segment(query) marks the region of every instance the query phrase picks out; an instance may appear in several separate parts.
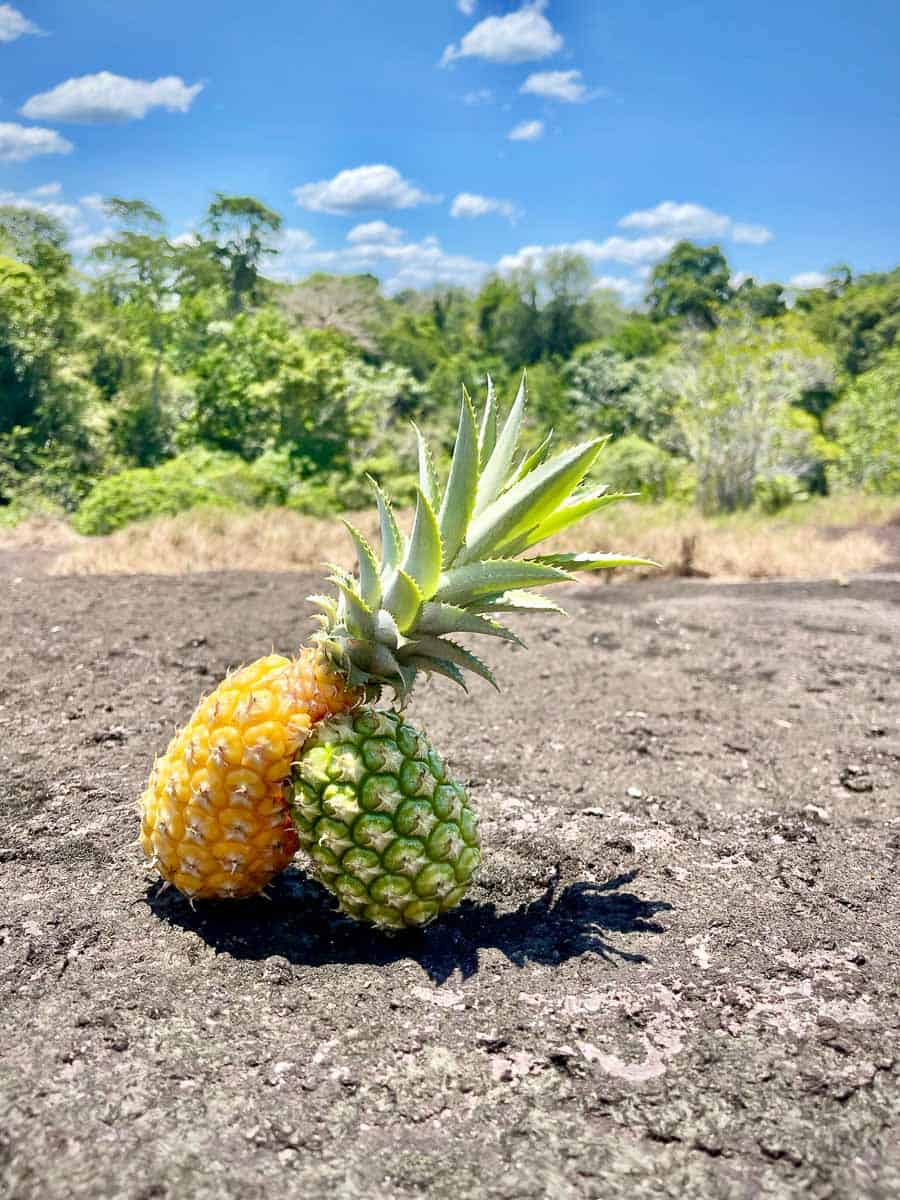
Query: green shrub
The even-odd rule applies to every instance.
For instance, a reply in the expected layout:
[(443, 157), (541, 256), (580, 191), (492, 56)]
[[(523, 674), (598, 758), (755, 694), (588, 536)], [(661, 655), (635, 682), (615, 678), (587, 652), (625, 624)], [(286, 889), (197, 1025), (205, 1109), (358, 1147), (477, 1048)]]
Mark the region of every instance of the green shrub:
[(199, 506), (226, 507), (255, 507), (283, 501), (278, 487), (271, 484), (259, 464), (248, 465), (236, 456), (199, 451), (193, 451), (155, 467), (129, 469), (98, 481), (75, 514), (73, 525), (78, 532), (89, 535), (106, 534), (134, 521), (162, 515), (172, 515)]
[(595, 470), (599, 480), (610, 485), (612, 491), (636, 492), (649, 499), (660, 500), (673, 494), (685, 465), (680, 459), (636, 435), (627, 435), (609, 443), (602, 452)]
[(900, 348), (887, 353), (878, 366), (860, 376), (845, 396), (830, 412), (830, 427), (839, 445), (839, 455), (833, 469), (835, 479), (848, 487), (874, 494), (891, 495), (900, 494)]
[(757, 508), (767, 515), (774, 515), (782, 511), (798, 500), (807, 500), (808, 494), (798, 483), (796, 478), (786, 475), (777, 475), (767, 478), (758, 478), (754, 484), (754, 501)]

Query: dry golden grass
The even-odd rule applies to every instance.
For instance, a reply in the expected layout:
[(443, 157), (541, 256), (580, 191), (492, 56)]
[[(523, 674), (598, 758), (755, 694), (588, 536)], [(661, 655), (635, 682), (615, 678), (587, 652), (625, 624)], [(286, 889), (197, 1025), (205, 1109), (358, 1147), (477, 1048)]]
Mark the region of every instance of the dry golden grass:
[[(838, 578), (850, 573), (874, 570), (891, 558), (884, 543), (867, 530), (835, 526), (830, 520), (822, 526), (774, 517), (768, 518), (741, 516), (711, 519), (681, 509), (622, 506), (603, 519), (599, 515), (586, 521), (559, 549), (587, 550), (603, 544), (613, 551), (635, 551), (660, 563), (667, 575), (699, 575), (725, 579), (800, 578)], [(615, 573), (621, 577), (650, 574), (647, 570)]]
[(58, 516), (32, 516), (12, 527), (0, 526), (0, 549), (14, 548), (45, 548), (71, 545), (81, 540), (64, 519)]
[[(327, 561), (349, 568), (356, 562), (352, 544), (339, 520), (308, 517), (282, 508), (237, 513), (222, 509), (207, 509), (136, 523), (107, 536), (81, 539), (51, 566), (52, 574), (183, 574), (222, 570), (252, 570), (269, 571), (320, 570)], [(371, 513), (360, 513), (353, 521), (369, 539), (377, 537), (377, 521)]]
[[(553, 550), (606, 550), (637, 553), (660, 562), (664, 574), (700, 574), (726, 579), (783, 577), (833, 578), (875, 569), (892, 557), (885, 544), (864, 527), (896, 521), (896, 503), (849, 497), (801, 504), (774, 518), (748, 514), (710, 520), (676, 507), (627, 503), (608, 509), (553, 543)], [(338, 520), (305, 517), (287, 510), (276, 509), (242, 513), (208, 509), (137, 524), (105, 537), (78, 538), (61, 525), (53, 544), (69, 543), (50, 569), (55, 574), (180, 574), (219, 570), (320, 570), (327, 561), (350, 567), (355, 560), (350, 540)], [(360, 513), (352, 520), (370, 540), (377, 541), (376, 522), (372, 513)], [(616, 579), (661, 573), (644, 570), (615, 572)], [(49, 538), (52, 530), (48, 527), (37, 536)]]

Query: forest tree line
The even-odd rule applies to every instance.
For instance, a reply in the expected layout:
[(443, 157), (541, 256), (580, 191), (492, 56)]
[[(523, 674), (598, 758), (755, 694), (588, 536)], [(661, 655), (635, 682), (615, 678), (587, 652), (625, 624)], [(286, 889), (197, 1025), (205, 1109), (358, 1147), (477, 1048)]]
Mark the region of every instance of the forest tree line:
[(599, 481), (655, 499), (675, 498), (709, 513), (756, 506), (772, 512), (804, 496), (839, 489), (900, 494), (900, 269), (859, 275), (837, 267), (823, 286), (792, 294), (780, 284), (735, 279), (720, 247), (681, 241), (651, 270), (641, 306), (625, 309), (614, 293), (597, 289), (588, 261), (569, 252), (550, 254), (533, 266), (487, 277), (477, 290), (442, 285), (385, 296), (375, 276), (315, 274), (292, 284), (272, 280), (282, 218), (254, 197), (215, 194), (196, 236), (170, 241), (161, 214), (145, 201), (111, 197), (104, 205), (113, 233), (76, 265), (63, 226), (39, 208), (0, 206), (0, 521), (9, 523), (36, 511), (62, 511), (85, 533), (105, 533), (131, 520), (200, 505), (283, 505), (318, 514), (365, 506), (371, 474), (402, 504), (415, 484), (411, 418), (450, 453), (462, 384), (479, 396), (490, 374), (502, 398), (510, 398), (527, 367), (531, 421), (565, 439), (611, 435), (596, 472)]

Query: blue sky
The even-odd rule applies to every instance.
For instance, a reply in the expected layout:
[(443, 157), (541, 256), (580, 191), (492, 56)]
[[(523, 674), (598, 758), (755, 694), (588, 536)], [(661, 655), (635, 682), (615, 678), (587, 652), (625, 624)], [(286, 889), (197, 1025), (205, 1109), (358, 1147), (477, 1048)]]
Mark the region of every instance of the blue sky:
[(810, 283), (833, 263), (847, 262), (856, 270), (886, 269), (900, 261), (900, 11), (897, 0), (767, 0), (682, 3), (678, 0), (327, 0), (270, 0), (255, 7), (234, 0), (91, 0), (91, 4), (41, 0), (0, 1), (0, 201), (46, 206), (67, 221), (78, 252), (104, 233), (99, 196), (143, 197), (164, 210), (173, 237), (194, 228), (213, 190), (253, 193), (284, 214), (286, 230), (276, 273), (372, 270), (392, 289), (440, 280), (475, 284), (487, 270), (538, 260), (553, 246), (574, 246), (589, 256), (598, 281), (634, 300), (651, 265), (681, 236), (721, 242), (736, 273)]

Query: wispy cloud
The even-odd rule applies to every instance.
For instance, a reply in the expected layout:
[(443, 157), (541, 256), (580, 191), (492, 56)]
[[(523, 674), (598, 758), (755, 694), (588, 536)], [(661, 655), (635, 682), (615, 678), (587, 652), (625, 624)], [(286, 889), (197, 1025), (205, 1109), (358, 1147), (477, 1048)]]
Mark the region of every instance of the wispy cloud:
[(799, 290), (806, 290), (824, 287), (829, 281), (829, 276), (819, 271), (810, 271), (796, 274), (787, 281), (787, 286)]
[(76, 123), (117, 123), (144, 118), (152, 108), (162, 108), (172, 112), (186, 113), (204, 84), (187, 85), (178, 75), (150, 81), (128, 78), (103, 71), (96, 74), (69, 79), (49, 91), (31, 96), (19, 110), (27, 118)]
[(384, 221), (377, 220), (356, 225), (348, 232), (346, 240), (351, 244), (397, 244), (403, 241), (404, 234), (403, 230)]
[(570, 103), (583, 103), (602, 94), (602, 89), (589, 90), (583, 81), (581, 70), (573, 70), (537, 72), (529, 75), (520, 88), (520, 93), (540, 96), (546, 99)]
[(482, 88), (467, 92), (463, 97), (463, 102), (468, 106), (477, 106), (492, 103), (494, 98), (493, 90), (486, 88)]
[(543, 14), (547, 0), (536, 0), (516, 11), (501, 17), (489, 17), (476, 24), (458, 43), (452, 43), (445, 48), (441, 60), (442, 67), (461, 58), (473, 57), (493, 62), (512, 64), (542, 59), (560, 51), (565, 41)]
[(14, 123), (2, 122), (0, 126), (0, 161), (22, 162), (41, 155), (58, 154), (68, 154), (74, 149), (73, 145), (56, 131), (41, 127), (27, 127)]
[(475, 218), (493, 214), (501, 215), (514, 222), (523, 214), (517, 205), (510, 201), (471, 193), (460, 193), (454, 198), (451, 208), (451, 216), (455, 218)]
[(541, 138), (545, 129), (544, 121), (538, 120), (522, 121), (514, 127), (507, 135), (509, 140), (518, 141), (535, 141)]
[(20, 11), (9, 4), (0, 4), (0, 43), (9, 43), (26, 34), (39, 34), (43, 31), (23, 15)]
[(460, 12), (467, 16), (471, 16), (474, 12), (477, 6), (477, 0), (457, 0), (457, 7)]
[(502, 271), (521, 269), (525, 267), (538, 268), (551, 254), (562, 252), (578, 254), (595, 263), (604, 262), (618, 262), (633, 266), (660, 259), (671, 250), (675, 243), (675, 238), (664, 236), (651, 236), (634, 239), (612, 236), (601, 242), (586, 240), (545, 246), (531, 245), (523, 247), (514, 254), (504, 256), (499, 262), (498, 269)]
[(0, 191), (0, 205), (26, 210), (38, 211), (56, 220), (65, 228), (68, 235), (70, 251), (77, 256), (85, 255), (100, 241), (109, 236), (111, 232), (99, 207), (89, 203), (91, 197), (84, 197), (76, 202), (66, 202), (61, 195), (61, 187), (57, 182), (37, 187), (26, 192)]
[(760, 245), (769, 242), (775, 236), (765, 226), (735, 223), (731, 227), (731, 239), (737, 243)]
[(383, 164), (372, 164), (341, 171), (331, 179), (306, 184), (294, 189), (293, 194), (298, 204), (307, 210), (336, 214), (350, 214), (371, 209), (404, 209), (427, 203), (437, 202), (440, 197), (430, 195), (407, 180), (393, 167)]
[(625, 304), (635, 304), (642, 298), (645, 288), (645, 283), (639, 276), (623, 276), (601, 275), (596, 278), (593, 287), (593, 291), (610, 291), (618, 295)]
[(666, 201), (651, 209), (635, 211), (624, 216), (618, 223), (621, 228), (654, 231), (681, 238), (729, 238), (737, 243), (763, 244), (771, 240), (774, 235), (763, 226), (738, 223), (730, 217), (697, 204)]
[[(449, 283), (476, 287), (490, 268), (490, 264), (462, 255), (447, 253), (436, 236), (429, 236), (417, 241), (407, 241), (393, 237), (394, 228), (381, 222), (372, 222), (353, 228), (348, 235), (348, 244), (337, 249), (289, 250), (280, 254), (266, 272), (279, 279), (297, 278), (316, 270), (342, 274), (355, 274), (370, 271), (381, 276), (388, 294), (407, 288), (424, 288), (436, 283)], [(393, 231), (386, 236), (385, 229)]]

